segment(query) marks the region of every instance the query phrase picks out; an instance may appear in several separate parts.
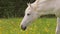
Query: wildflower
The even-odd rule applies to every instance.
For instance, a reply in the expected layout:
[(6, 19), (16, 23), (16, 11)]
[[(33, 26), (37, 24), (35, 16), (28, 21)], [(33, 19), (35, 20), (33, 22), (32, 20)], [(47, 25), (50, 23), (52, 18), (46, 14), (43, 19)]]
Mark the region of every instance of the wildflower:
[(26, 34), (28, 34), (28, 31), (26, 31)]
[(49, 29), (47, 28), (45, 28), (45, 32), (49, 32)]
[(50, 25), (51, 24), (47, 24), (48, 28)]
[(0, 33), (1, 34), (2, 34), (1, 30)]
[(0, 24), (2, 21), (3, 20), (0, 20)]

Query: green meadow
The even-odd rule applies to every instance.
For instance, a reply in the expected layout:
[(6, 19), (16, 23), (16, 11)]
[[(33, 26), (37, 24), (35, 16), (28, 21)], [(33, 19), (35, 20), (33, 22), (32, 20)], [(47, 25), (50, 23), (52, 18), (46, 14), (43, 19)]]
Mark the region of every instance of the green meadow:
[(35, 21), (30, 24), (24, 32), (20, 27), (20, 24), (22, 20), (22, 18), (7, 18), (9, 19), (4, 18), (0, 18), (0, 34), (55, 34), (56, 24), (56, 18), (39, 18)]

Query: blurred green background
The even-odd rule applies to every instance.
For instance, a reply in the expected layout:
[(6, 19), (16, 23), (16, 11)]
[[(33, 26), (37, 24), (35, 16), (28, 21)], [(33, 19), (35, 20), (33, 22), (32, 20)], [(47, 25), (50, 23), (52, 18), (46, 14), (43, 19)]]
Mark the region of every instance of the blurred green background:
[(4, 18), (17, 17), (22, 17), (24, 14), (25, 10), (27, 6), (27, 3), (30, 2), (31, 2), (31, 3), (35, 1), (36, 0), (0, 0), (0, 18), (4, 17)]
[[(21, 30), (20, 26), (20, 22), (21, 22), (24, 15), (25, 10), (27, 6), (27, 3), (30, 3), (28, 2), (32, 3), (36, 0), (0, 0), (0, 34), (55, 34), (56, 24), (56, 19), (55, 15), (50, 15), (52, 14), (46, 15), (40, 16), (42, 17), (38, 19), (29, 26), (26, 31)], [(53, 18), (52, 19), (52, 17), (53, 17)]]

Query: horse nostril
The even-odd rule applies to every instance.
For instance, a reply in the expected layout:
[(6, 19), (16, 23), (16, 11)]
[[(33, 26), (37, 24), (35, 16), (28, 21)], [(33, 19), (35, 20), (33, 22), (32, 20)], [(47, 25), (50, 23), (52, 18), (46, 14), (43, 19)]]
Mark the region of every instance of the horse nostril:
[(22, 30), (26, 30), (26, 26), (25, 28), (22, 24), (21, 28)]

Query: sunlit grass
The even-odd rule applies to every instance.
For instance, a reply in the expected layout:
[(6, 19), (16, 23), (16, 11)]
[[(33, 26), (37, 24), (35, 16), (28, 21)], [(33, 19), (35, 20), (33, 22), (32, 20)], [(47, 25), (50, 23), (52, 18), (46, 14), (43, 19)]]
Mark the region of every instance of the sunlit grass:
[(33, 22), (32, 23), (32, 24), (28, 26), (28, 27), (25, 31), (21, 30), (20, 25), (20, 21), (21, 23), (22, 18), (15, 18), (3, 19), (4, 18), (0, 19), (0, 34), (55, 34), (56, 22), (56, 18), (40, 18)]

